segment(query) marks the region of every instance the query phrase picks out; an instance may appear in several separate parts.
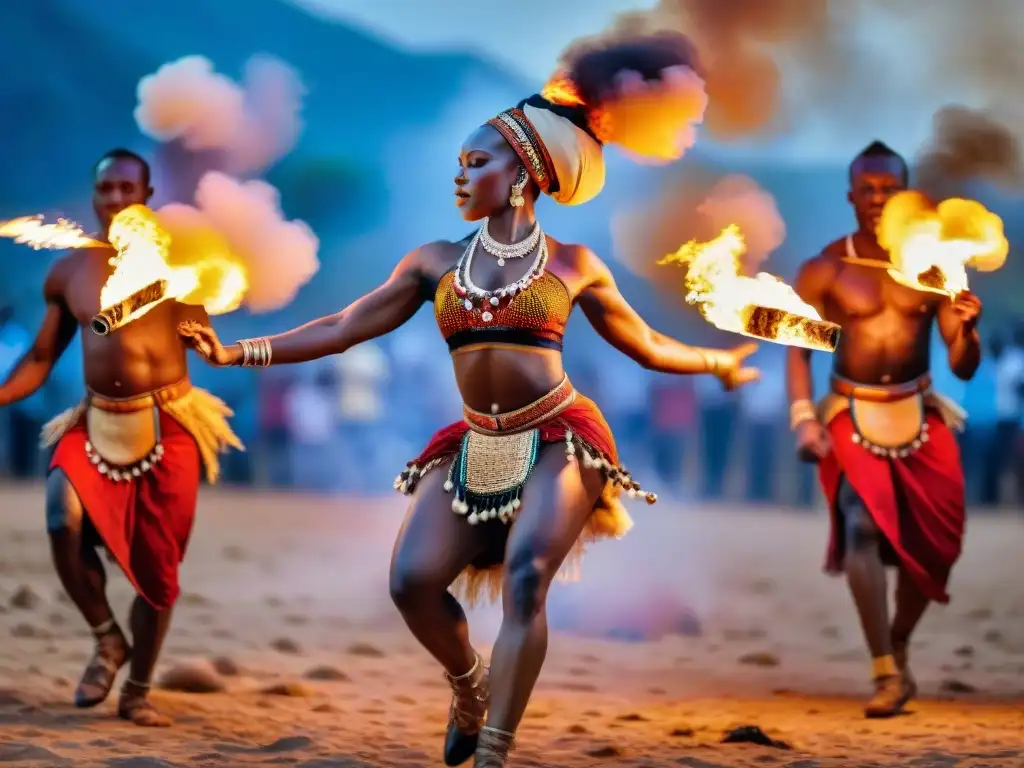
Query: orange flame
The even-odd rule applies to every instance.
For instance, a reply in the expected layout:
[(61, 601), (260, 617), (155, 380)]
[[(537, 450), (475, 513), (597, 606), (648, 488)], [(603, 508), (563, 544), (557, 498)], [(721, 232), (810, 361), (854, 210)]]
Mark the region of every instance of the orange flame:
[(563, 75), (557, 75), (546, 83), (541, 92), (541, 96), (553, 104), (569, 107), (578, 107), (585, 110), (588, 127), (599, 140), (603, 142), (608, 141), (612, 135), (611, 114), (605, 110), (588, 106), (581, 96), (575, 82)]
[(81, 227), (73, 222), (60, 218), (53, 224), (43, 223), (43, 215), (36, 215), (19, 217), (8, 221), (0, 222), (0, 237), (12, 238), (15, 243), (27, 245), (36, 250), (44, 249), (55, 250), (94, 247), (106, 247), (106, 244), (85, 235)]
[(968, 289), (967, 266), (985, 272), (998, 270), (1005, 263), (1009, 250), (1001, 218), (977, 201), (951, 197), (935, 207), (921, 192), (905, 191), (897, 194), (886, 203), (877, 230), (879, 244), (889, 252), (893, 267), (887, 271), (897, 282), (917, 290), (953, 296)]
[(719, 329), (787, 345), (832, 352), (838, 343), (839, 326), (823, 320), (815, 309), (800, 298), (793, 288), (774, 275), (762, 272), (752, 277), (741, 274), (742, 258), (746, 249), (744, 238), (738, 226), (734, 224), (728, 226), (713, 240), (703, 243), (691, 241), (675, 252), (658, 261), (659, 265), (675, 264), (687, 267), (685, 283), (687, 303), (696, 305), (704, 318)]
[(156, 214), (145, 206), (133, 205), (116, 214), (111, 224), (108, 237), (118, 253), (110, 260), (115, 270), (101, 289), (100, 302), (104, 309), (119, 304), (147, 286), (161, 280), (166, 287), (158, 299), (135, 309), (117, 325), (123, 325), (142, 316), (163, 301), (171, 299), (205, 307), (210, 314), (222, 314), (239, 306), (248, 288), (248, 278), (244, 265), (225, 249), (212, 259), (206, 251), (201, 259), (189, 261), (188, 254), (175, 256), (170, 235), (161, 225)]
[(585, 103), (580, 95), (576, 84), (570, 79), (561, 75), (557, 75), (547, 82), (541, 92), (541, 96), (551, 103), (564, 106), (584, 106)]

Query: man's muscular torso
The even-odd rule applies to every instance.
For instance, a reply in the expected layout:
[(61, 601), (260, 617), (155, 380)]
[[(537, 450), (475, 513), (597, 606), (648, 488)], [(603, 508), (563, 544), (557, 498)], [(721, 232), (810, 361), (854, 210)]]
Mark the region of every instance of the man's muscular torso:
[[(945, 297), (913, 290), (897, 284), (883, 268), (854, 264), (842, 261), (846, 254), (846, 237), (832, 243), (804, 266), (798, 285), (800, 295), (819, 310), (824, 318), (842, 326), (841, 341), (834, 355), (834, 371), (840, 376), (866, 384), (886, 384), (910, 381), (927, 372), (930, 364), (930, 347), (932, 324)], [(858, 257), (888, 259), (884, 252), (879, 252), (854, 237)]]
[(90, 320), (100, 309), (100, 291), (113, 270), (109, 263), (112, 251), (107, 249), (91, 249), (73, 252), (54, 264), (46, 281), (45, 296), (48, 304), (57, 306), (62, 314), (62, 333), (81, 331), (86, 386), (99, 394), (114, 398), (130, 397), (153, 391), (177, 382), (187, 375), (186, 348), (177, 332), (177, 324), (186, 314), (199, 309), (168, 301), (159, 304), (142, 317), (106, 336), (99, 336), (90, 329)]

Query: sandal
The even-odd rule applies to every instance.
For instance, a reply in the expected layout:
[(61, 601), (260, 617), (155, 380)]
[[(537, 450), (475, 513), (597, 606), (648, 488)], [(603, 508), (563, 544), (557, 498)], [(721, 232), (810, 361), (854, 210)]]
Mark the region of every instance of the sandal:
[[(76, 707), (83, 708), (95, 707), (107, 699), (113, 687), (118, 671), (130, 660), (131, 651), (125, 638), (119, 627), (115, 625), (96, 634), (96, 646), (94, 654), (87, 666), (74, 692), (74, 703)], [(120, 648), (115, 650), (110, 638), (117, 638)]]
[[(141, 727), (168, 727), (172, 725), (172, 720), (158, 711), (148, 698), (149, 685), (129, 680), (122, 689), (120, 700), (118, 704), (118, 717)], [(129, 687), (137, 690), (129, 692)]]
[(448, 766), (460, 765), (470, 759), (477, 749), (478, 737), (485, 718), (489, 698), (488, 671), (478, 654), (472, 667), (465, 675), (453, 676), (446, 672), (445, 676), (452, 688), (453, 694), (450, 710), (444, 750), (444, 763)]
[(515, 748), (515, 737), (513, 733), (488, 726), (482, 726), (479, 736), (479, 741), (474, 761), (474, 768), (504, 768), (509, 753)]

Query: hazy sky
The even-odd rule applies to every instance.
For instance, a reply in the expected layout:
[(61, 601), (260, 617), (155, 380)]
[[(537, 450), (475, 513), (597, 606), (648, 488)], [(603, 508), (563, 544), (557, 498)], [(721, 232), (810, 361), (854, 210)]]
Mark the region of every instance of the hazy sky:
[(563, 47), (577, 37), (601, 31), (617, 13), (625, 10), (654, 6), (653, 0), (515, 0), (511, 2), (480, 0), (291, 0), (297, 4), (329, 16), (364, 26), (413, 48), (453, 48), (472, 49), (486, 54), (536, 80), (543, 80), (550, 74)]
[[(656, 0), (516, 0), (512, 2), (477, 0), (288, 0), (315, 13), (364, 28), (407, 48), (418, 49), (461, 49), (481, 54), (540, 83), (551, 74), (562, 49), (578, 37), (602, 31), (618, 12), (654, 6)], [(934, 110), (950, 102), (984, 106), (972, 103), (978, 89), (969, 83), (958, 90), (950, 83), (937, 83), (929, 71), (937, 49), (890, 20), (879, 22), (869, 6), (865, 6), (849, 33), (860, 42), (858, 54), (870, 62), (883, 55), (888, 63), (882, 70), (895, 76), (879, 81), (876, 67), (858, 83), (858, 96), (842, 111), (831, 105), (804, 113), (782, 135), (745, 145), (729, 144), (730, 153), (782, 156), (798, 161), (847, 159), (876, 137), (908, 155), (915, 155), (928, 138)], [(784, 73), (784, 79), (798, 94), (802, 88), (799, 71)], [(960, 0), (944, 0), (943, 6)], [(706, 135), (701, 144), (710, 146)], [(850, 66), (859, 66), (855, 57)]]

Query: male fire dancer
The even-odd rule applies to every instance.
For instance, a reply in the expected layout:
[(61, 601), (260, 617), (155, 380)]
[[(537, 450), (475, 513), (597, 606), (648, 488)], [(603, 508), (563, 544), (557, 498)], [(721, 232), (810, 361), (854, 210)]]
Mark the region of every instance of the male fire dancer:
[[(908, 185), (908, 168), (903, 158), (877, 140), (861, 152), (850, 165), (848, 199), (855, 211), (857, 231), (832, 243), (802, 267), (796, 291), (826, 319), (842, 325), (842, 336), (834, 357), (831, 391), (815, 408), (813, 404), (809, 351), (790, 348), (787, 370), (792, 424), (802, 458), (819, 462), (819, 476), (832, 513), (826, 570), (845, 573), (871, 654), (875, 692), (864, 710), (868, 717), (895, 716), (917, 692), (908, 664), (908, 641), (931, 600), (947, 603), (946, 583), (961, 550), (965, 510), (964, 480), (957, 444), (950, 428), (962, 427), (963, 412), (933, 391), (929, 372), (930, 337), (934, 320), (947, 347), (950, 369), (961, 380), (971, 379), (980, 362), (981, 349), (977, 329), (982, 302), (967, 291), (952, 300), (938, 294), (920, 292), (901, 286), (888, 275), (889, 255), (879, 244), (875, 234), (885, 202)], [(890, 623), (884, 565), (898, 567), (895, 614)]]
[[(46, 521), (54, 565), (63, 587), (92, 629), (97, 647), (73, 696), (77, 707), (92, 707), (107, 699), (120, 668), (130, 662), (129, 675), (120, 693), (118, 715), (140, 726), (166, 726), (171, 722), (148, 701), (149, 681), (179, 593), (178, 571), (193, 523), (201, 466), (205, 462), (208, 481), (217, 479), (217, 453), (226, 446), (242, 447), (226, 422), (230, 412), (220, 400), (191, 386), (187, 375), (186, 348), (175, 329), (184, 318), (208, 322), (204, 309), (167, 300), (131, 323), (103, 337), (89, 330), (90, 320), (100, 308), (100, 290), (113, 271), (110, 247), (74, 251), (52, 265), (44, 284), (45, 315), (33, 345), (0, 387), (0, 405), (11, 404), (39, 390), (80, 327), (82, 342), (86, 396), (82, 403), (54, 419), (43, 430), (42, 443), (55, 446), (46, 485)], [(93, 206), (104, 234), (115, 215), (132, 204), (146, 204), (152, 193), (148, 163), (135, 153), (119, 149), (106, 153), (94, 168)], [(103, 546), (138, 592), (130, 611), (131, 644), (117, 622), (105, 595), (105, 572), (96, 547)]]

